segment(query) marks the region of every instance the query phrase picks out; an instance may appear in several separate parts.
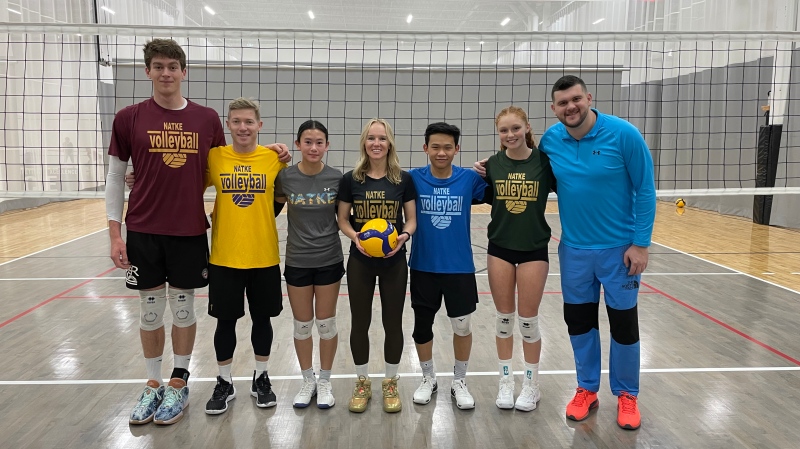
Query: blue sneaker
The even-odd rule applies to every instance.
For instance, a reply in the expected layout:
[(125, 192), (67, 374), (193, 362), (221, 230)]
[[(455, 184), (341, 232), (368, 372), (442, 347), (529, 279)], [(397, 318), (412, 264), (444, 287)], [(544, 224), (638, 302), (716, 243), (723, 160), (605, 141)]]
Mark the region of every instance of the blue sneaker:
[(155, 388), (148, 385), (141, 394), (136, 404), (131, 413), (129, 421), (130, 424), (146, 424), (153, 420), (156, 411), (163, 399), (165, 390), (164, 386), (159, 386)]
[(162, 425), (169, 425), (178, 422), (183, 416), (184, 409), (188, 407), (189, 397), (189, 390), (187, 385), (177, 389), (170, 385), (168, 385), (165, 390), (163, 400), (156, 410), (153, 420), (155, 424)]

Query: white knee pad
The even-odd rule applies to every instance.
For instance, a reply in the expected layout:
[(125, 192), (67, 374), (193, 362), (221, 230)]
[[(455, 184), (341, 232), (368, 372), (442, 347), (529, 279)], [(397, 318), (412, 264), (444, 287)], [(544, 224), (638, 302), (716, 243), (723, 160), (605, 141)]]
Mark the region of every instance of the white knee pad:
[(524, 341), (530, 343), (534, 343), (540, 340), (541, 338), (539, 327), (539, 321), (538, 316), (530, 317), (525, 317), (519, 316), (519, 328)]
[(175, 289), (171, 289), (169, 297), (170, 308), (173, 315), (173, 323), (176, 327), (185, 328), (190, 326), (196, 323), (196, 317), (194, 307), (194, 289), (185, 290)]
[(506, 314), (498, 312), (496, 314), (496, 333), (497, 337), (502, 338), (509, 338), (513, 336), (513, 331), (515, 315), (514, 313)]
[(338, 331), (336, 325), (336, 317), (334, 316), (329, 318), (316, 320), (317, 327), (320, 339), (325, 340), (329, 340), (333, 338), (337, 335)]
[(294, 338), (298, 340), (306, 340), (312, 336), (312, 329), (314, 321), (313, 319), (305, 322), (294, 319)]
[(154, 331), (164, 326), (163, 318), (166, 308), (166, 288), (150, 291), (140, 291), (140, 329), (147, 331)]
[(471, 313), (460, 317), (450, 318), (451, 324), (453, 329), (453, 333), (458, 336), (465, 337), (471, 335)]

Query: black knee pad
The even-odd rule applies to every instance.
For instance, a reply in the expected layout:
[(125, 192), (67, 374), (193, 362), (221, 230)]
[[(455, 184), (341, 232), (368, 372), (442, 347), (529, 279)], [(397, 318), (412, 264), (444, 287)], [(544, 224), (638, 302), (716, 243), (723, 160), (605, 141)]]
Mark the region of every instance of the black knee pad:
[(217, 320), (217, 325), (214, 336), (214, 344), (217, 361), (224, 361), (232, 358), (235, 350), (237, 340), (235, 327), (237, 320), (222, 320)]
[(630, 345), (639, 342), (638, 313), (637, 306), (626, 310), (617, 310), (610, 307), (606, 306), (609, 320), (611, 335), (614, 341), (623, 345)]
[(434, 322), (435, 314), (432, 310), (423, 307), (414, 308), (414, 318), (415, 316), (414, 330), (412, 336), (416, 344), (424, 344), (432, 341), (434, 336), (432, 327)]
[(587, 333), (594, 329), (599, 329), (599, 322), (598, 315), (599, 303), (572, 304), (564, 303), (564, 320), (568, 327), (568, 333), (572, 336), (582, 335)]

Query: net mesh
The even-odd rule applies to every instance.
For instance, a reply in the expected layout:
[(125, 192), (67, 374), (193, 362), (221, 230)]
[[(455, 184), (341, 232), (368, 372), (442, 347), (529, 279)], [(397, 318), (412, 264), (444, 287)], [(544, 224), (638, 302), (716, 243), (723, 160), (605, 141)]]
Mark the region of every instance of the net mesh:
[(346, 172), (357, 162), (360, 131), (366, 119), (383, 117), (393, 125), (402, 166), (409, 168), (427, 164), (422, 148), (426, 124), (445, 120), (462, 128), (462, 148), (454, 163), (467, 167), (500, 149), (494, 125), (495, 113), (512, 103), (527, 110), (536, 138), (556, 120), (549, 108), (552, 83), (566, 73), (583, 77), (593, 95), (595, 108), (627, 119), (640, 129), (652, 151), (659, 195), (747, 193), (756, 187), (758, 130), (767, 123), (783, 125), (775, 187), (769, 193), (800, 192), (800, 164), (797, 90), (799, 33), (668, 33), (366, 34), (325, 31), (313, 32), (182, 28), (158, 29), (138, 26), (6, 24), (0, 26), (0, 82), (2, 125), (0, 136), (0, 196), (102, 196), (110, 129), (116, 110), (151, 97), (153, 87), (144, 74), (141, 46), (154, 37), (172, 37), (184, 47), (189, 64), (183, 91), (188, 98), (216, 109), (223, 120), (229, 100), (243, 95), (261, 101), (263, 122), (260, 143), (293, 142), (298, 124), (313, 117), (329, 128), (331, 145), (326, 162)]

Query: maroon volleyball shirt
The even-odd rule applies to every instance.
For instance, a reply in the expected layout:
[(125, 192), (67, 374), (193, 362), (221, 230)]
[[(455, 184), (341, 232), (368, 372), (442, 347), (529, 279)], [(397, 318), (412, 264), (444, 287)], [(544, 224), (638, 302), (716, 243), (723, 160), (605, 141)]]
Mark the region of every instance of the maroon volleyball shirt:
[(204, 178), (209, 150), (214, 147), (225, 145), (224, 133), (218, 113), (212, 109), (187, 100), (187, 106), (179, 111), (162, 108), (151, 98), (143, 102), (126, 107), (116, 114), (113, 124), (109, 154), (125, 161), (132, 160), (136, 181), (133, 189), (130, 193), (127, 213), (125, 219), (127, 229), (138, 232), (163, 235), (184, 236), (194, 236), (204, 234), (208, 226), (204, 209), (203, 194), (205, 187)]

